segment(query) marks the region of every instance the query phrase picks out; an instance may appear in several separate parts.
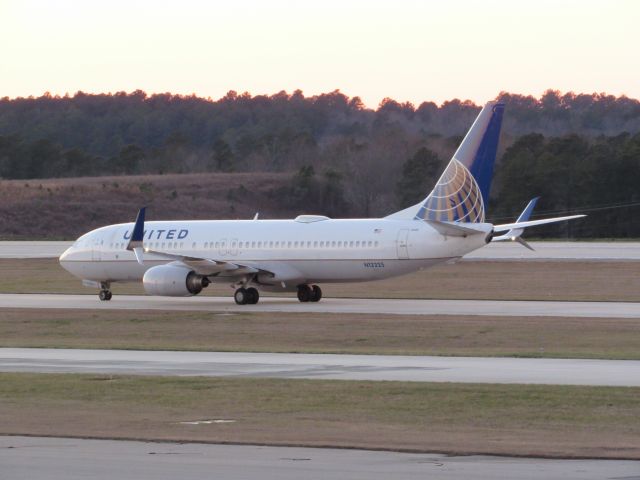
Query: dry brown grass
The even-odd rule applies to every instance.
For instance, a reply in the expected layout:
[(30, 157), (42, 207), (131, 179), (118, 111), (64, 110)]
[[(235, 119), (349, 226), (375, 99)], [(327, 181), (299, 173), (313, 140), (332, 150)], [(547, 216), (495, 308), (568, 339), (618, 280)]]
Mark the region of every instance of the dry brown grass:
[[(443, 265), (402, 277), (377, 282), (333, 285), (329, 284), (322, 285), (325, 296), (347, 297), (466, 299), (592, 301), (640, 301), (640, 262), (480, 262), (464, 261), (454, 265)], [(0, 293), (96, 293), (92, 290), (82, 287), (80, 281), (61, 268), (56, 259), (0, 259)], [(129, 293), (142, 294), (143, 290), (141, 284), (114, 284), (114, 294)], [(229, 285), (212, 285), (202, 294), (231, 296)]]
[[(216, 442), (227, 442), (395, 449), (463, 454), (472, 453), (569, 457), (640, 458), (640, 388), (449, 384), (390, 382), (356, 382), (308, 380), (135, 377), (115, 377), (95, 375), (23, 374), (0, 374), (0, 434), (58, 435)], [(180, 422), (202, 419), (234, 419), (234, 423), (202, 425), (185, 425)]]
[(252, 218), (258, 208), (265, 217), (285, 216), (289, 218), (296, 213), (276, 203), (273, 192), (287, 183), (291, 177), (290, 173), (203, 173), (199, 174), (181, 174), (18, 180), (0, 180), (0, 217), (4, 220), (0, 226), (0, 237), (7, 239), (20, 238), (36, 239), (59, 238), (73, 239), (94, 228), (109, 224), (134, 221), (138, 206), (148, 205), (150, 218), (165, 219), (187, 218), (198, 219), (219, 219)]
[(112, 348), (125, 349), (228, 351), (330, 353), (482, 356), (500, 356), (629, 359), (640, 359), (640, 322), (636, 319), (557, 318), (539, 317), (423, 316), (336, 314), (218, 314), (199, 312), (44, 310), (0, 309), (0, 347)]

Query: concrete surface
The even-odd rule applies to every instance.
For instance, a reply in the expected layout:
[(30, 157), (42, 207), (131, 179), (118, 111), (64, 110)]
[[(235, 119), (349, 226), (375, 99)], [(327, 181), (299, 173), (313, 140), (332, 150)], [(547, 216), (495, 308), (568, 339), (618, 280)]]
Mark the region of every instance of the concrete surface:
[(258, 305), (236, 305), (230, 293), (229, 297), (164, 297), (125, 295), (114, 295), (111, 301), (99, 301), (97, 294), (78, 295), (58, 294), (0, 294), (0, 308), (73, 309), (122, 309), (145, 310), (183, 310), (222, 312), (249, 312), (338, 313), (426, 315), (475, 315), (508, 317), (513, 316), (547, 316), (593, 318), (603, 317), (610, 318), (640, 318), (640, 303), (624, 302), (571, 302), (549, 301), (446, 300), (386, 299), (323, 298), (319, 303), (302, 303), (291, 297), (262, 297)]
[(0, 241), (0, 258), (57, 258), (74, 242), (64, 241)]
[(531, 251), (514, 242), (496, 242), (486, 246), (465, 256), (465, 260), (601, 260), (640, 261), (640, 242), (529, 242), (536, 251)]
[[(530, 251), (518, 244), (510, 242), (501, 242), (488, 245), (467, 255), (464, 259), (473, 260), (628, 260), (640, 261), (640, 242), (555, 242), (530, 242), (535, 251)], [(67, 241), (1, 241), (0, 246), (0, 258), (57, 258), (73, 242)]]
[(640, 387), (640, 361), (623, 360), (492, 358), (470, 357), (404, 356), (313, 354), (157, 351), (9, 348), (0, 348), (0, 371), (13, 372), (127, 374), (144, 375), (185, 376), (253, 377), (393, 381), (576, 385), (613, 386), (629, 386)]
[(412, 454), (391, 452), (308, 448), (135, 442), (131, 441), (89, 440), (65, 438), (0, 437), (0, 477), (7, 480), (27, 479), (32, 480), (74, 480), (79, 479), (110, 480), (114, 479), (161, 480), (167, 479), (198, 480), (211, 478), (230, 480), (250, 479), (269, 480), (324, 480), (329, 478), (345, 480), (394, 480), (417, 479), (446, 480), (490, 480), (499, 479), (522, 480), (554, 479), (577, 480), (613, 479), (640, 480), (640, 462), (607, 460), (567, 460), (472, 456), (459, 457), (436, 454)]

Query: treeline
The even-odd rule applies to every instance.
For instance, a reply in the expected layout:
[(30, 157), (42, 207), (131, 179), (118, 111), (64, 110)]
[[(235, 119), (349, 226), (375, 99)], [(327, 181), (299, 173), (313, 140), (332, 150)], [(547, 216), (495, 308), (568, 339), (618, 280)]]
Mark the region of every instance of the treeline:
[[(56, 97), (47, 94), (36, 98), (0, 98), (0, 135), (18, 135), (28, 142), (48, 138), (65, 149), (77, 148), (93, 156), (108, 158), (116, 156), (128, 145), (134, 144), (152, 155), (153, 149), (185, 147), (192, 152), (209, 152), (217, 141), (224, 141), (232, 150), (237, 168), (265, 168), (277, 170), (296, 163), (302, 149), (316, 154), (342, 142), (349, 142), (354, 146), (367, 145), (391, 134), (409, 143), (432, 136), (450, 137), (464, 134), (481, 107), (472, 102), (454, 99), (439, 106), (432, 102), (424, 102), (417, 106), (385, 98), (375, 110), (366, 108), (358, 97), (350, 98), (337, 91), (305, 98), (301, 91), (254, 96), (231, 91), (219, 100), (167, 94), (148, 95), (140, 90), (132, 93), (101, 94), (95, 95), (79, 92), (72, 96)], [(549, 136), (559, 136), (571, 133), (592, 136), (640, 131), (640, 102), (634, 99), (603, 94), (574, 94), (549, 90), (539, 98), (502, 92), (497, 97), (508, 104), (504, 127), (506, 137), (511, 138), (534, 132)]]
[[(273, 197), (284, 204), (299, 206), (301, 212), (323, 213), (332, 216), (381, 216), (424, 198), (481, 108), (469, 101), (452, 100), (439, 106), (427, 101), (418, 106), (385, 99), (376, 110), (365, 108), (358, 97), (350, 98), (337, 91), (307, 98), (299, 91), (259, 97), (230, 92), (218, 101), (165, 94), (149, 96), (138, 90), (130, 94), (92, 95), (78, 93), (72, 97), (0, 98), (0, 178), (15, 179), (164, 173), (277, 171), (294, 172), (289, 186), (273, 192)], [(533, 195), (542, 195), (539, 211), (556, 212), (591, 209), (590, 221), (539, 231), (544, 235), (603, 236), (639, 236), (640, 228), (634, 217), (637, 207), (618, 207), (640, 201), (632, 183), (640, 177), (640, 101), (602, 94), (587, 95), (549, 91), (539, 98), (502, 93), (498, 96), (507, 103), (501, 146), (489, 213), (493, 219), (513, 218)]]
[(511, 218), (524, 207), (532, 195), (541, 196), (537, 209), (539, 215), (562, 215), (573, 212), (589, 214), (587, 219), (536, 230), (535, 236), (559, 236), (623, 238), (640, 237), (640, 189), (637, 184), (640, 179), (640, 132), (633, 135), (624, 133), (614, 136), (601, 136), (592, 140), (578, 135), (546, 138), (540, 134), (531, 134), (520, 137), (504, 154), (497, 170), (489, 211), (490, 217), (503, 222)]

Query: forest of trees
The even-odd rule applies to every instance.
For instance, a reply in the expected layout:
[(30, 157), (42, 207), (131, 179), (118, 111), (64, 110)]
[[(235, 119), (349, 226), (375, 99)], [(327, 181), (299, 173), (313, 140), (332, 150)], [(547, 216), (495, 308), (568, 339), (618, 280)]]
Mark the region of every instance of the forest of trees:
[[(259, 97), (231, 92), (217, 101), (190, 96), (136, 92), (93, 95), (78, 92), (74, 96), (0, 99), (0, 178), (12, 179), (216, 171), (225, 172), (270, 171), (291, 172), (291, 185), (279, 193), (285, 201), (314, 206), (311, 210), (333, 216), (373, 216), (401, 208), (424, 197), (481, 108), (470, 101), (451, 100), (439, 106), (429, 101), (417, 106), (385, 98), (376, 110), (365, 108), (358, 97), (349, 98), (338, 91), (306, 98), (300, 91)], [(563, 94), (550, 90), (539, 98), (505, 93), (498, 95), (507, 105), (489, 215), (491, 219), (511, 219), (533, 195), (540, 195), (539, 212), (588, 211), (590, 221), (540, 231), (548, 235), (639, 237), (640, 221), (636, 220), (640, 196), (636, 184), (640, 177), (640, 101), (603, 94)]]

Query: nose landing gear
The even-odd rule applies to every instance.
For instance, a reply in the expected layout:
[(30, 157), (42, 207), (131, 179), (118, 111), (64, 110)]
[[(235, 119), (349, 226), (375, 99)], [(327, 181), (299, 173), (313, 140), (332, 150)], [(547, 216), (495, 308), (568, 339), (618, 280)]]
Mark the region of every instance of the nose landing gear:
[(112, 296), (112, 293), (110, 289), (110, 283), (104, 282), (100, 282), (99, 287), (100, 285), (100, 291), (98, 295), (100, 300), (103, 301), (107, 301), (111, 300)]
[(111, 300), (112, 296), (112, 292), (110, 290), (106, 289), (102, 289), (99, 293), (99, 299), (102, 301), (107, 301)]

